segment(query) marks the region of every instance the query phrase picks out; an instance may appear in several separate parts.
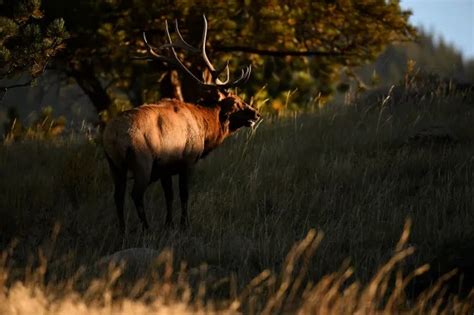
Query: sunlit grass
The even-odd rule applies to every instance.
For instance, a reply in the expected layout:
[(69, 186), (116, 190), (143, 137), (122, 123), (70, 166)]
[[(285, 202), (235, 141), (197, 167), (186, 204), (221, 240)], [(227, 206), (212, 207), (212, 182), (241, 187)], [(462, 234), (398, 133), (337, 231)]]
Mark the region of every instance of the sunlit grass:
[[(2, 250), (8, 248), (13, 240), (18, 241), (8, 260), (8, 271), (1, 271), (4, 279), (8, 273), (8, 284), (3, 286), (0, 305), (22, 305), (22, 299), (49, 309), (65, 307), (64, 313), (110, 312), (111, 307), (118, 312), (120, 304), (138, 308), (132, 313), (149, 312), (152, 305), (162, 311), (167, 307), (181, 307), (180, 311), (193, 311), (199, 295), (201, 264), (206, 263), (206, 292), (198, 309), (229, 310), (238, 296), (248, 296), (234, 309), (247, 313), (254, 309), (271, 313), (281, 307), (305, 313), (328, 304), (327, 309), (316, 309), (319, 313), (381, 312), (389, 304), (387, 312), (416, 311), (418, 293), (434, 285), (439, 277), (459, 266), (459, 273), (469, 273), (473, 266), (474, 236), (474, 140), (472, 94), (430, 90), (425, 93), (394, 95), (384, 102), (385, 97), (372, 103), (329, 108), (279, 119), (266, 119), (253, 135), (242, 131), (199, 163), (193, 175), (190, 205), (191, 231), (164, 230), (164, 202), (160, 186), (154, 185), (146, 194), (146, 211), (151, 223), (151, 230), (143, 235), (130, 198), (126, 202), (128, 234), (124, 241), (119, 237), (112, 195), (112, 183), (99, 140), (78, 134), (54, 140), (11, 143), (0, 145), (0, 245)], [(164, 285), (162, 275), (134, 296), (105, 284), (109, 280), (100, 277), (97, 262), (115, 252), (130, 248), (145, 248), (159, 253), (168, 249), (173, 252), (172, 273), (168, 286), (178, 291), (171, 302), (165, 302), (155, 287)], [(305, 248), (299, 255), (298, 269), (307, 263), (302, 283), (290, 304), (287, 300), (292, 286), (285, 289), (283, 302), (278, 294), (288, 261), (287, 254), (294, 255), (293, 244), (308, 235), (312, 237), (308, 244), (319, 245), (316, 251)], [(458, 300), (444, 296), (442, 306), (465, 313), (458, 301), (467, 295), (474, 282), (469, 276), (453, 275), (447, 283), (450, 293), (461, 294)], [(442, 126), (452, 134), (454, 140), (443, 143), (412, 141), (411, 135), (431, 126)], [(43, 261), (38, 254), (38, 247), (44, 251), (49, 265), (40, 280), (24, 279), (29, 265), (35, 270)], [(407, 284), (405, 296), (398, 288), (405, 282), (396, 277), (403, 266), (405, 278), (410, 272), (421, 273), (424, 263), (430, 263), (431, 269)], [(407, 216), (413, 221), (413, 234), (402, 249), (394, 249)], [(83, 293), (90, 289), (90, 279), (99, 275), (98, 291), (85, 299)], [(189, 278), (180, 284), (178, 280), (182, 261), (186, 261)], [(125, 271), (117, 283), (133, 281), (140, 275)], [(50, 237), (56, 223), (61, 227), (53, 247)], [(189, 287), (189, 298), (181, 295), (181, 286)], [(314, 234), (313, 230), (326, 232), (324, 239), (319, 243), (319, 232)], [(250, 294), (245, 288), (262, 281)], [(110, 288), (111, 299), (107, 303), (102, 300)], [(265, 279), (253, 280), (265, 269)], [(75, 276), (82, 267), (86, 271), (76, 280)], [(141, 294), (153, 292), (153, 301)], [(298, 280), (298, 274), (294, 273), (286, 279)], [(175, 216), (177, 220), (179, 205), (175, 203)], [(373, 286), (378, 270), (382, 274)], [(434, 308), (432, 298), (426, 307)]]
[(391, 257), (373, 273), (367, 284), (362, 284), (353, 278), (353, 268), (344, 263), (338, 271), (326, 275), (315, 282), (308, 278), (308, 271), (312, 266), (311, 261), (323, 237), (314, 230), (310, 230), (304, 239), (296, 243), (288, 253), (279, 272), (264, 270), (241, 289), (237, 289), (232, 278), (224, 278), (212, 285), (229, 287), (230, 294), (227, 298), (213, 299), (207, 294), (206, 265), (201, 266), (201, 280), (194, 289), (189, 281), (189, 271), (183, 263), (178, 271), (173, 269), (173, 255), (166, 250), (155, 259), (155, 270), (150, 278), (141, 278), (127, 286), (120, 286), (119, 281), (125, 267), (110, 264), (103, 275), (88, 282), (81, 292), (77, 287), (78, 276), (48, 285), (44, 278), (49, 262), (43, 258), (37, 268), (26, 273), (23, 279), (9, 282), (8, 257), (8, 252), (3, 253), (0, 271), (0, 314), (32, 314), (171, 314), (205, 313), (222, 314), (283, 314), (291, 312), (297, 314), (392, 314), (396, 313), (417, 314), (470, 314), (474, 307), (474, 290), (465, 298), (446, 294), (445, 282), (454, 276), (455, 270), (442, 276), (415, 298), (407, 299), (406, 288), (414, 279), (427, 271), (430, 266), (422, 265), (412, 270), (404, 270), (404, 261), (414, 253), (414, 248), (407, 244), (410, 232), (410, 221), (406, 222), (402, 235)]

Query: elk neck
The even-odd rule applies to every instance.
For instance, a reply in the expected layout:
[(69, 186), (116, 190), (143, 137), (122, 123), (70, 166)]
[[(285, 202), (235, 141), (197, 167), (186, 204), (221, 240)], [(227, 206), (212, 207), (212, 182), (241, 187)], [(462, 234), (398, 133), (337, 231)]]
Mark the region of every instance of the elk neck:
[(224, 140), (230, 134), (229, 130), (229, 126), (228, 122), (224, 122), (224, 123), (220, 121), (220, 106), (215, 106), (213, 107), (200, 107), (203, 114), (202, 117), (202, 121), (204, 129), (205, 141), (204, 150), (204, 154), (208, 153), (221, 144)]

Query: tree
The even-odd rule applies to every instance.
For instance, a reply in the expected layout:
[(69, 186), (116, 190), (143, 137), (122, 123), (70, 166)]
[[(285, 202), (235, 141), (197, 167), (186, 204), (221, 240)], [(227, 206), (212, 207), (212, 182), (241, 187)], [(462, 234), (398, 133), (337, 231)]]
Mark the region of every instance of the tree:
[(42, 74), (48, 63), (64, 46), (64, 41), (68, 36), (64, 26), (64, 20), (60, 18), (54, 19), (46, 23), (43, 18), (43, 14), (40, 8), (41, 0), (10, 0), (0, 1), (0, 11), (3, 13), (0, 17), (0, 79), (11, 78), (19, 75), (27, 71), (30, 75), (26, 82), (0, 86), (0, 100), (7, 89), (16, 87), (29, 85), (33, 79)]
[[(146, 53), (141, 32), (146, 31), (151, 43), (158, 45), (165, 43), (164, 21), (178, 19), (184, 37), (192, 44), (197, 44), (201, 37), (202, 25), (202, 14), (206, 14), (209, 21), (208, 53), (221, 66), (229, 58), (232, 70), (251, 62), (255, 70), (247, 91), (250, 95), (267, 83), (269, 96), (277, 97), (283, 89), (300, 88), (305, 96), (317, 93), (329, 95), (341, 69), (350, 73), (354, 67), (375, 59), (385, 46), (395, 41), (412, 40), (416, 30), (408, 24), (409, 11), (402, 11), (398, 1), (372, 0), (340, 0), (336, 1), (242, 0), (217, 1), (213, 0), (157, 0), (106, 0), (102, 1), (84, 0), (72, 3), (61, 0), (43, 0), (42, 9), (48, 22), (63, 18), (71, 35), (66, 47), (55, 59), (54, 66), (74, 78), (88, 96), (98, 112), (110, 111), (116, 101), (125, 98), (133, 104), (138, 105), (151, 98), (157, 97), (156, 93), (147, 93), (156, 90), (157, 81), (161, 86), (160, 95), (173, 95), (179, 88), (183, 79), (167, 71), (166, 67), (158, 62), (149, 63), (132, 58)], [(198, 57), (184, 55), (194, 66)]]
[(463, 54), (455, 47), (446, 43), (443, 39), (421, 29), (419, 30), (416, 42), (405, 43), (401, 45), (390, 45), (377, 59), (374, 63), (362, 67), (357, 72), (363, 79), (368, 81), (375, 71), (383, 85), (391, 85), (400, 81), (406, 73), (408, 63), (411, 59), (416, 62), (415, 67), (429, 73), (435, 74), (447, 79), (454, 79), (460, 82), (473, 82), (474, 78), (469, 68), (473, 61), (463, 58)]

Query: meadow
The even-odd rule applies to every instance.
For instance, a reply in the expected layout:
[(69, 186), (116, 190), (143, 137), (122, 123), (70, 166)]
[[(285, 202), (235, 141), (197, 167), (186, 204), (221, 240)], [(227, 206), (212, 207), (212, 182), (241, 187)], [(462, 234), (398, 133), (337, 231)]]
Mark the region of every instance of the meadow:
[[(112, 195), (113, 187), (99, 137), (78, 133), (50, 140), (5, 143), (0, 146), (0, 247), (4, 252), (0, 280), (0, 303), (19, 310), (21, 302), (59, 313), (87, 313), (88, 306), (100, 313), (124, 313), (218, 311), (225, 313), (291, 312), (338, 313), (423, 313), (429, 310), (466, 314), (473, 311), (474, 257), (474, 129), (473, 124), (474, 92), (441, 82), (410, 82), (346, 105), (334, 105), (279, 117), (268, 115), (255, 131), (241, 131), (198, 164), (192, 176), (190, 203), (191, 230), (164, 230), (165, 207), (161, 186), (157, 184), (147, 191), (145, 203), (151, 229), (143, 234), (129, 196), (126, 202), (127, 235), (124, 240), (119, 234)], [(158, 259), (155, 285), (148, 283), (132, 289), (117, 279), (120, 273), (111, 267), (102, 282), (89, 282), (97, 273), (97, 263), (102, 257), (127, 248), (149, 248), (163, 253)], [(182, 284), (181, 262), (186, 262), (187, 284)], [(175, 200), (175, 221), (179, 214), (179, 202)], [(401, 279), (418, 275), (414, 280), (406, 283)], [(458, 267), (456, 276), (448, 273)]]

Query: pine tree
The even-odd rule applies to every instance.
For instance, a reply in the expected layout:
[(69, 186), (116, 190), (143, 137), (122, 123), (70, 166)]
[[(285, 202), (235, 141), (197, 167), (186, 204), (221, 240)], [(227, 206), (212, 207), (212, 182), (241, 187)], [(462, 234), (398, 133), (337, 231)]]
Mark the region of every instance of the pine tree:
[(64, 19), (58, 18), (45, 23), (40, 5), (41, 5), (41, 0), (0, 0), (0, 12), (2, 12), (0, 19), (0, 80), (11, 78), (27, 72), (30, 79), (23, 83), (7, 85), (0, 87), (3, 93), (9, 88), (17, 86), (26, 86), (35, 78), (42, 74), (51, 60), (64, 46), (64, 42), (67, 38), (68, 34), (65, 29)]

